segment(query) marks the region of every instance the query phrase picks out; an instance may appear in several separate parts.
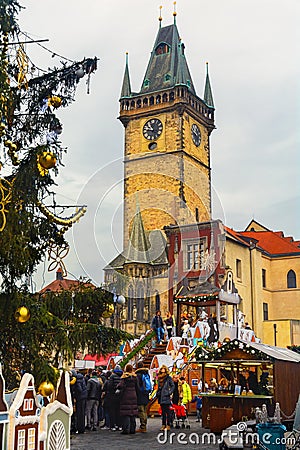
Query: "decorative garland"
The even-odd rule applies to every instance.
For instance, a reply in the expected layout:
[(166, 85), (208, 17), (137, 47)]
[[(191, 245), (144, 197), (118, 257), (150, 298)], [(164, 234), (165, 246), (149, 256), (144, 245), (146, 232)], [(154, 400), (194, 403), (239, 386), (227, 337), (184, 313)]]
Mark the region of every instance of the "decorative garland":
[(121, 362), (118, 362), (121, 368), (124, 368), (129, 361), (140, 351), (144, 348), (149, 341), (155, 336), (155, 331), (153, 330), (147, 334), (132, 350), (132, 351), (128, 353), (124, 359), (123, 358)]
[(300, 346), (298, 345), (290, 345), (292, 346), (287, 346), (287, 348), (299, 354), (300, 354)]
[(211, 350), (208, 354), (203, 354), (202, 348), (196, 349), (195, 356), (198, 361), (212, 361), (220, 359), (226, 354), (233, 350), (239, 349), (245, 353), (260, 360), (270, 360), (274, 359), (259, 350), (252, 348), (250, 344), (234, 339), (234, 340), (222, 345), (221, 347)]
[(51, 221), (52, 221), (58, 225), (64, 225), (64, 227), (60, 230), (60, 234), (62, 234), (66, 231), (86, 213), (87, 207), (84, 205), (79, 208), (74, 214), (66, 218), (63, 218), (59, 217), (51, 212), (42, 202), (38, 201), (37, 202), (37, 206), (42, 213)]
[(193, 297), (192, 297), (174, 298), (174, 303), (188, 302), (193, 303), (204, 302), (212, 300), (216, 300), (218, 297), (219, 296), (214, 294), (210, 295), (204, 295)]

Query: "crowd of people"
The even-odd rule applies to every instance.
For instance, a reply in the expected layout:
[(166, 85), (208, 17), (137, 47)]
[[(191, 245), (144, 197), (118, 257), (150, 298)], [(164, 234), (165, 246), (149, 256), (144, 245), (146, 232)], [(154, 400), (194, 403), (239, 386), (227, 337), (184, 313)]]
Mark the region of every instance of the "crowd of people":
[[(133, 434), (137, 432), (143, 433), (147, 432), (147, 408), (149, 401), (149, 396), (152, 390), (152, 385), (148, 369), (143, 366), (143, 362), (139, 362), (135, 370), (131, 364), (127, 364), (124, 371), (118, 364), (112, 371), (90, 370), (86, 375), (72, 370), (70, 383), (74, 411), (71, 423), (71, 432), (83, 433), (87, 430), (94, 431), (98, 429), (105, 429), (113, 431), (119, 431), (123, 434)], [(171, 376), (168, 368), (164, 365), (159, 368), (157, 375), (156, 396), (161, 409), (162, 425), (162, 430), (169, 430), (172, 425), (171, 405), (187, 406), (189, 402), (196, 403), (197, 421), (201, 421), (202, 401), (201, 393), (209, 391), (226, 393), (234, 390), (236, 384), (247, 391), (257, 392), (257, 380), (253, 373), (245, 370), (239, 374), (239, 379), (230, 384), (225, 376), (218, 383), (214, 377), (208, 383), (200, 381), (198, 385), (198, 394), (192, 398), (191, 388), (183, 376), (175, 375)], [(176, 326), (174, 316), (169, 312), (164, 320), (161, 315), (161, 311), (157, 311), (152, 320), (151, 327), (155, 332), (157, 344), (161, 344), (163, 340), (169, 339), (176, 334)], [(181, 329), (183, 334), (187, 332), (188, 327), (192, 326), (195, 320), (189, 312), (182, 318)], [(139, 417), (139, 428), (136, 429), (136, 417)], [(214, 328), (214, 317), (212, 317), (212, 328)], [(205, 317), (197, 318), (202, 321)]]
[[(131, 364), (127, 364), (124, 371), (117, 364), (113, 371), (99, 371), (91, 370), (85, 375), (72, 369), (70, 385), (74, 411), (71, 423), (71, 431), (82, 434), (87, 430), (96, 431), (98, 427), (101, 429), (108, 429), (112, 431), (121, 431), (122, 434), (133, 434), (136, 432), (147, 432), (147, 413), (146, 409), (149, 401), (149, 397), (152, 387), (148, 369), (144, 367), (142, 362), (139, 362), (136, 371)], [(140, 427), (136, 430), (136, 417), (139, 417), (140, 423)]]
[[(216, 342), (219, 338), (219, 332), (218, 323), (215, 314), (211, 314), (209, 317), (204, 311), (195, 318), (190, 312), (184, 311), (181, 316), (180, 329), (180, 335), (183, 337), (187, 337), (188, 332), (191, 327), (195, 327), (200, 322), (205, 322), (208, 324), (207, 341), (210, 343)], [(151, 324), (151, 328), (155, 331), (156, 335), (156, 339), (158, 344), (162, 344), (163, 341), (168, 340), (173, 336), (177, 336), (175, 317), (168, 311), (165, 319), (162, 318), (160, 309), (158, 310), (152, 320)]]
[[(91, 370), (85, 375), (74, 370), (71, 374), (71, 391), (74, 409), (71, 424), (71, 432), (81, 434), (88, 430), (93, 431), (99, 429), (109, 430), (113, 432), (118, 431), (124, 434), (147, 433), (147, 409), (150, 398), (150, 394), (153, 388), (148, 369), (144, 367), (143, 362), (139, 362), (135, 371), (131, 364), (127, 364), (124, 371), (117, 364), (113, 371), (101, 371)], [(173, 424), (170, 405), (182, 405), (186, 408), (189, 402), (196, 402), (197, 422), (201, 420), (202, 399), (200, 393), (192, 398), (191, 388), (184, 377), (176, 374), (171, 375), (167, 366), (163, 365), (158, 371), (156, 382), (156, 396), (161, 409), (162, 430), (169, 430)], [(139, 418), (139, 427), (137, 428), (136, 418)]]

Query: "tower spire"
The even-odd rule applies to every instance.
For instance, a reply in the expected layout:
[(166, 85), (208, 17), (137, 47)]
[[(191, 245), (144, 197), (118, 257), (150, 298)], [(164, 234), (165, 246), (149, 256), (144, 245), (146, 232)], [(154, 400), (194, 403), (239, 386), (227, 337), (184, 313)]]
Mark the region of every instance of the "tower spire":
[(148, 254), (149, 248), (149, 244), (146, 235), (143, 222), (138, 199), (138, 193), (136, 193), (136, 210), (132, 225), (132, 229), (130, 234), (129, 243), (126, 256), (126, 261), (131, 262), (149, 262), (149, 258)]
[(126, 52), (126, 59), (125, 70), (124, 74), (122, 87), (121, 92), (121, 98), (130, 97), (131, 95), (131, 88), (129, 72), (128, 61), (128, 52)]
[(204, 95), (204, 101), (207, 105), (208, 106), (214, 108), (214, 104), (211, 86), (210, 83), (208, 69), (208, 62), (206, 62), (206, 77)]
[[(140, 93), (156, 92), (160, 90), (173, 87), (178, 84), (182, 84), (188, 87), (189, 91), (195, 95), (196, 93), (186, 59), (184, 53), (184, 44), (181, 42), (176, 24), (172, 24), (164, 27), (159, 28), (157, 35), (144, 77)], [(176, 14), (174, 11), (174, 18)]]

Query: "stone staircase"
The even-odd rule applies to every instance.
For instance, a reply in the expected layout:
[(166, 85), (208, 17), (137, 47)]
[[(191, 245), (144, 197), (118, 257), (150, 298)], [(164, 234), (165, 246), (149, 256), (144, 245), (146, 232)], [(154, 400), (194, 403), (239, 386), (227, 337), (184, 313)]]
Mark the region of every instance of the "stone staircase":
[(156, 346), (155, 348), (151, 349), (149, 353), (144, 357), (142, 361), (143, 361), (145, 367), (149, 369), (152, 360), (155, 355), (163, 354), (167, 353), (166, 352), (167, 343), (161, 343), (161, 344)]

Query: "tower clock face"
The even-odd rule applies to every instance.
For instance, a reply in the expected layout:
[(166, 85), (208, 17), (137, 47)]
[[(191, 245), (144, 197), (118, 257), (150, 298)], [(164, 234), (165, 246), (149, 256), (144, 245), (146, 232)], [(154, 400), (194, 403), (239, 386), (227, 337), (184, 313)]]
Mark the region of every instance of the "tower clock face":
[(199, 127), (195, 124), (193, 124), (191, 128), (191, 131), (192, 139), (194, 143), (197, 147), (200, 146), (201, 140), (201, 133)]
[(163, 128), (162, 122), (158, 119), (149, 119), (145, 124), (143, 128), (143, 136), (148, 140), (154, 140), (158, 138), (161, 135)]

